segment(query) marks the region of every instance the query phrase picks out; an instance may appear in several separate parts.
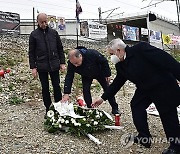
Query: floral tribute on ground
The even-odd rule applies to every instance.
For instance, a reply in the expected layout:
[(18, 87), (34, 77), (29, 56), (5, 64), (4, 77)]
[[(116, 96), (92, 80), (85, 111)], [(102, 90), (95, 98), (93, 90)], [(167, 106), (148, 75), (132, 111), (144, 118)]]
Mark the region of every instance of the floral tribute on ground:
[[(74, 134), (78, 136), (86, 135), (87, 136), (96, 143), (100, 144), (101, 143), (90, 134), (98, 131), (106, 130), (104, 129), (109, 128), (115, 129), (113, 128), (114, 127), (114, 123), (112, 118), (109, 114), (102, 110), (91, 108), (91, 109), (75, 105), (72, 104), (67, 102), (65, 103), (57, 102), (59, 103), (53, 103), (53, 104), (50, 108), (50, 109), (47, 113), (46, 119), (44, 123), (45, 129), (50, 133), (52, 133), (63, 130), (67, 133)], [(114, 128), (117, 129), (121, 128), (119, 127)]]

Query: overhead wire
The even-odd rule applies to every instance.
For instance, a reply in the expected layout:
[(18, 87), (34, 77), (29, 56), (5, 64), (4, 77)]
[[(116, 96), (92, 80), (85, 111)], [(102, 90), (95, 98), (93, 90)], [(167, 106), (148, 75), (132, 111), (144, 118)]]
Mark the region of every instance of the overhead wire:
[[(55, 8), (59, 8), (61, 8), (55, 12), (58, 13), (59, 16), (61, 14), (61, 10), (60, 12), (59, 10), (65, 9), (67, 10), (67, 14), (64, 10), (63, 14), (68, 16), (68, 12), (70, 11), (74, 11), (75, 9), (75, 4), (75, 0), (68, 0), (61, 2), (63, 1), (53, 1), (53, 3), (50, 3), (43, 1), (28, 0), (26, 1), (32, 2), (34, 3), (30, 4), (33, 8), (34, 6), (38, 9), (41, 9), (41, 7), (43, 11), (44, 7), (46, 9), (48, 13), (54, 12)], [(84, 2), (84, 0), (79, 0), (82, 2), (80, 2), (82, 6), (83, 7), (85, 8), (83, 12), (86, 13), (94, 15), (97, 15), (97, 19), (98, 17), (98, 7), (102, 7), (103, 9), (104, 12), (105, 10), (106, 9), (113, 9), (104, 5), (108, 3), (101, 3), (101, 1), (97, 3), (99, 4), (91, 3), (87, 3), (87, 1)], [(107, 2), (114, 4), (113, 3), (112, 1), (117, 2), (121, 3), (120, 4), (119, 6), (124, 5), (130, 6), (135, 8), (140, 9), (140, 7), (136, 5), (129, 3), (124, 2), (124, 0), (112, 0)], [(25, 3), (19, 3), (14, 1), (9, 2), (6, 0), (0, 0), (0, 2), (15, 4), (16, 5), (27, 6), (27, 4)], [(92, 8), (93, 7), (97, 7), (97, 12), (92, 11), (88, 10), (88, 8)], [(63, 2), (67, 2), (71, 4), (73, 3), (74, 5), (65, 6), (64, 4), (66, 4)], [(21, 8), (21, 10), (26, 10), (27, 12), (27, 9)], [(30, 13), (32, 10), (28, 9)], [(3, 3), (1, 3), (1, 6), (3, 6)], [(173, 13), (168, 10), (167, 11), (171, 13)], [(74, 6), (74, 7), (68, 7), (70, 6)], [(101, 6), (97, 5), (100, 4), (101, 4)], [(10, 9), (10, 6), (6, 6), (9, 7)], [(59, 3), (60, 2), (62, 3)], [(45, 6), (46, 5), (48, 6)], [(116, 6), (117, 8), (117, 5)], [(89, 6), (91, 7), (88, 7)], [(51, 11), (52, 10), (54, 11)]]

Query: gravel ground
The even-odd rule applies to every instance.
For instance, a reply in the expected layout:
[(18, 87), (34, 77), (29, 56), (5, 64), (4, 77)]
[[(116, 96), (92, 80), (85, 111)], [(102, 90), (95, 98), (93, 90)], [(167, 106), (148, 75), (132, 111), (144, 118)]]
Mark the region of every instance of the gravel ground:
[[(64, 134), (66, 133), (62, 132), (55, 134), (51, 134), (45, 131), (43, 127), (44, 115), (45, 109), (41, 100), (34, 102), (30, 101), (19, 105), (1, 104), (0, 109), (0, 153), (5, 154), (18, 153), (23, 154), (27, 153), (55, 154), (53, 153), (66, 154), (84, 154), (93, 153), (98, 154), (102, 153), (113, 154), (121, 153), (126, 154), (133, 153), (131, 154), (142, 153), (149, 154), (153, 153), (157, 154), (161, 152), (164, 148), (168, 146), (166, 143), (154, 143), (150, 149), (147, 149), (135, 144), (127, 148), (123, 147), (121, 140), (121, 136), (127, 133), (136, 133), (132, 120), (131, 114), (129, 106), (129, 101), (132, 97), (128, 95), (124, 97), (121, 92), (119, 92), (117, 98), (120, 107), (122, 112), (121, 121), (122, 126), (124, 126), (124, 130), (108, 130), (104, 132), (92, 134), (99, 139), (102, 143), (101, 145), (97, 145), (84, 136), (79, 138), (75, 136)], [(163, 138), (165, 137), (159, 117), (149, 116), (149, 124), (152, 135), (158, 138)], [(109, 113), (111, 111), (110, 107), (108, 103), (105, 103), (100, 107)]]

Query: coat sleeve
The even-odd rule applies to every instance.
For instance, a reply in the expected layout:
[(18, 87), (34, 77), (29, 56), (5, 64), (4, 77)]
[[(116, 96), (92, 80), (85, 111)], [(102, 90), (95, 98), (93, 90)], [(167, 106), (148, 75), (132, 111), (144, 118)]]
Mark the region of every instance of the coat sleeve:
[(29, 39), (29, 50), (28, 55), (29, 53), (29, 59), (30, 69), (36, 68), (36, 56), (35, 52), (36, 46), (36, 42), (34, 38), (32, 33), (31, 32)]
[(116, 66), (117, 74), (115, 78), (108, 88), (103, 94), (101, 97), (103, 100), (106, 100), (115, 96), (116, 94), (124, 84), (127, 80), (127, 79), (123, 77), (120, 73), (120, 69), (119, 71), (117, 67)]
[(57, 32), (56, 30), (56, 36), (57, 44), (57, 48), (59, 56), (60, 62), (61, 64), (65, 64), (65, 57), (62, 43), (60, 37)]
[(96, 59), (96, 62), (99, 64), (102, 71), (105, 77), (110, 77), (111, 75), (111, 71), (109, 66), (108, 61), (102, 54), (97, 51), (93, 52), (96, 53), (94, 55)]
[(171, 55), (164, 51), (160, 49), (150, 45), (150, 44), (143, 42), (142, 41), (140, 48), (141, 46), (140, 50), (139, 50), (146, 59), (153, 64), (158, 67), (162, 67), (160, 68), (165, 69), (173, 74), (176, 79), (180, 81), (180, 63), (174, 59)]
[(72, 64), (70, 64), (69, 60), (68, 62), (67, 73), (65, 78), (64, 89), (64, 94), (70, 94), (71, 92), (72, 85), (74, 77), (74, 72), (75, 74)]

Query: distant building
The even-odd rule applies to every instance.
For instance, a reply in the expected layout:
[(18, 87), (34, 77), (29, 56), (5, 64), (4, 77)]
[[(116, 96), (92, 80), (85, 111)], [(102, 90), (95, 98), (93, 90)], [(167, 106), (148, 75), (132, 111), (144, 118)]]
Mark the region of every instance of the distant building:
[[(69, 39), (77, 39), (77, 28), (78, 30), (79, 40), (89, 41), (90, 40), (94, 41), (97, 39), (101, 39), (101, 38), (106, 41), (110, 41), (115, 38), (120, 38), (124, 40), (128, 45), (134, 44), (140, 41), (144, 41), (151, 42), (149, 43), (160, 48), (170, 48), (179, 47), (178, 42), (180, 45), (180, 36), (180, 31), (178, 25), (172, 21), (151, 12), (144, 12), (142, 13), (138, 13), (131, 15), (123, 15), (121, 18), (117, 19), (107, 19), (103, 21), (102, 20), (102, 24), (98, 24), (99, 19), (95, 20), (89, 19), (80, 21), (82, 22), (77, 24), (75, 19), (66, 19), (66, 24), (65, 33), (58, 30), (59, 36), (60, 34), (63, 39), (63, 37)], [(33, 29), (33, 22), (31, 21), (25, 21), (21, 20), (20, 27), (20, 33), (23, 34), (30, 34)], [(174, 39), (178, 40), (176, 45), (174, 44), (163, 43), (162, 35), (164, 35), (165, 36), (169, 34)], [(94, 34), (98, 35), (100, 35), (95, 37)], [(168, 35), (167, 40), (169, 40)], [(103, 35), (106, 34), (107, 36)], [(89, 24), (92, 23), (94, 24)], [(91, 32), (92, 34), (89, 33)]]
[(115, 38), (119, 38), (123, 39), (126, 43), (130, 44), (134, 44), (140, 41), (144, 41), (151, 42), (149, 43), (160, 48), (164, 48), (162, 40), (162, 34), (172, 34), (176, 36), (180, 36), (180, 30), (177, 24), (172, 21), (168, 19), (153, 13), (149, 12), (144, 12), (146, 13), (139, 13), (131, 15), (125, 16), (123, 16), (119, 19), (110, 19), (106, 21), (103, 22), (107, 24), (108, 41), (109, 39), (109, 41)]

